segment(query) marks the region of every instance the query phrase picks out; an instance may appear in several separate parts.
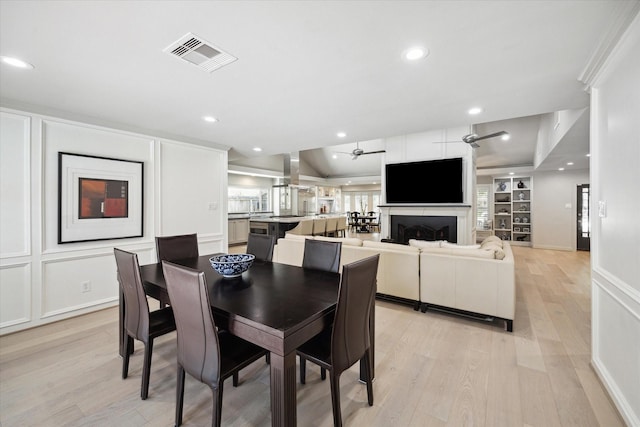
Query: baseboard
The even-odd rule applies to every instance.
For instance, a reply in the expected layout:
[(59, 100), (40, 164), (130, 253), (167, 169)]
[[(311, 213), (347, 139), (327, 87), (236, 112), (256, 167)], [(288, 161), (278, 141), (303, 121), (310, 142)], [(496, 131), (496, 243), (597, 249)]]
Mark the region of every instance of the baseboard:
[(607, 372), (595, 358), (592, 359), (590, 364), (600, 382), (606, 390), (611, 401), (624, 421), (629, 426), (640, 426), (640, 414), (634, 412), (633, 408), (615, 385), (615, 383), (607, 373)]

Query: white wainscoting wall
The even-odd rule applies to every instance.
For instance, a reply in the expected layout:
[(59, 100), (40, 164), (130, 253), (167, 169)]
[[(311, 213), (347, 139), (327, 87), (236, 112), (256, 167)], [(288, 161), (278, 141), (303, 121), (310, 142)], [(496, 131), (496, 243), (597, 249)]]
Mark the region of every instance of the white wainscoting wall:
[[(637, 217), (640, 210), (640, 135), (637, 128), (640, 123), (640, 26), (640, 13), (635, 18), (591, 83), (591, 143), (592, 245), (592, 364), (607, 388), (628, 426), (640, 426), (640, 222)], [(606, 205), (600, 210), (600, 202)]]
[[(0, 335), (115, 305), (119, 302), (113, 247), (117, 247), (137, 253), (141, 264), (155, 262), (155, 236), (198, 232), (200, 253), (227, 251), (226, 213), (227, 157), (226, 146), (205, 147), (28, 112), (2, 108), (0, 112), (0, 154), (1, 192), (0, 219)], [(75, 243), (58, 244), (58, 152), (66, 152), (144, 162), (144, 220), (143, 237)], [(88, 282), (90, 290), (86, 291), (82, 285)]]

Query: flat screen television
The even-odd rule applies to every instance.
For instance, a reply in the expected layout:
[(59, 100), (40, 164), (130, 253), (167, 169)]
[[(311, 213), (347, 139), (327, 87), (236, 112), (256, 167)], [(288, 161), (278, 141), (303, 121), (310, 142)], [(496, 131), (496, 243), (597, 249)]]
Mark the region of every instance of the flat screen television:
[(391, 164), (386, 164), (386, 203), (463, 203), (463, 171), (462, 158), (438, 159), (437, 160)]

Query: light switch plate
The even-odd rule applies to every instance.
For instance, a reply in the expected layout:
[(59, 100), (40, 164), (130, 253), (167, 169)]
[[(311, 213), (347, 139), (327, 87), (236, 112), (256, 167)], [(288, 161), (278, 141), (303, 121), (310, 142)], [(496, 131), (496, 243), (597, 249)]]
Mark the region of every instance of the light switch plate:
[(600, 218), (605, 218), (606, 216), (606, 201), (599, 201), (598, 204), (598, 214)]

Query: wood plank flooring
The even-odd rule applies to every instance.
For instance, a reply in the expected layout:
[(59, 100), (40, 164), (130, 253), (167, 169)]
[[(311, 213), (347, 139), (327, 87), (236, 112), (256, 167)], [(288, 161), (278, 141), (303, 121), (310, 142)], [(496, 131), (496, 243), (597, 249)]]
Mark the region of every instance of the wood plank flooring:
[[(515, 247), (517, 285), (517, 309), (513, 334), (497, 326), (437, 312), (420, 313), (406, 306), (377, 301), (376, 336), (376, 376), (373, 408), (367, 405), (365, 386), (357, 382), (358, 372), (355, 367), (341, 375), (341, 384), (343, 420), (347, 426), (506, 426), (624, 426), (623, 422), (590, 366), (590, 277), (589, 254)], [(113, 308), (0, 338), (0, 423), (2, 427), (25, 426), (173, 426), (175, 398), (175, 334), (155, 340), (149, 400), (143, 401), (139, 398), (143, 346), (138, 342), (130, 363), (129, 379), (120, 378), (122, 360), (117, 355), (117, 309)], [(225, 384), (222, 418), (224, 426), (270, 426), (269, 369), (262, 359), (242, 371), (238, 388)], [(298, 426), (332, 426), (329, 382), (321, 382), (318, 368), (310, 366), (306, 385), (298, 385)], [(184, 417), (184, 426), (203, 426), (210, 424), (211, 396), (208, 388), (187, 376)]]

